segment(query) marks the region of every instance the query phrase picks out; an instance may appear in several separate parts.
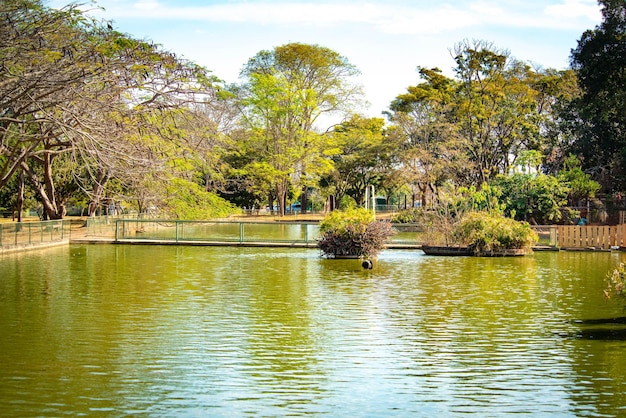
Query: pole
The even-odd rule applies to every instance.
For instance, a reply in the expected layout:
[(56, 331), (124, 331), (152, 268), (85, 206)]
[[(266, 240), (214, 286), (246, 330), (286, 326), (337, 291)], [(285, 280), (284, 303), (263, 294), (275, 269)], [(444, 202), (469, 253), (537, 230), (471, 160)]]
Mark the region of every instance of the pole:
[(372, 190), (370, 194), (372, 201), (372, 212), (374, 215), (374, 219), (376, 219), (376, 194), (374, 190), (374, 185), (371, 185)]

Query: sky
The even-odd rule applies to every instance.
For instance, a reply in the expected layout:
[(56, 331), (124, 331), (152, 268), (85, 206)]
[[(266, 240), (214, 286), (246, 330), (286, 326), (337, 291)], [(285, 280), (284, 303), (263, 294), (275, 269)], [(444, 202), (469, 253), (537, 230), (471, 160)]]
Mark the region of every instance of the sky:
[[(407, 87), (420, 83), (417, 67), (438, 68), (452, 78), (455, 64), (450, 52), (458, 42), (478, 40), (490, 42), (498, 49), (508, 50), (513, 57), (541, 68), (567, 69), (570, 53), (585, 30), (594, 28), (602, 22), (598, 0), (373, 0), (306, 0), (302, 1), (242, 0), (98, 0), (95, 4), (88, 3), (84, 6), (94, 17), (111, 22), (115, 29), (139, 39), (151, 40), (177, 55), (208, 68), (214, 75), (228, 83), (239, 82), (239, 73), (248, 60), (259, 52), (292, 42), (315, 44), (332, 49), (358, 68), (361, 74), (356, 81), (363, 86), (369, 106), (360, 112), (371, 117), (380, 116), (396, 96), (405, 92)], [(47, 4), (52, 7), (62, 7), (70, 1), (50, 0)]]

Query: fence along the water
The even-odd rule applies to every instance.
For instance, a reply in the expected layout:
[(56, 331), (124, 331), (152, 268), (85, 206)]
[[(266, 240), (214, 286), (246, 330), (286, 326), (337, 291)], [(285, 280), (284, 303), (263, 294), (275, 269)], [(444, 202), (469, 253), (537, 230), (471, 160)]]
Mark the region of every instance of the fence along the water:
[(70, 222), (61, 220), (52, 220), (54, 221), (0, 223), (0, 247), (4, 248), (60, 242), (69, 239)]
[[(320, 235), (319, 224), (315, 222), (242, 222), (225, 220), (217, 221), (185, 221), (134, 219), (111, 219), (95, 219), (92, 225), (88, 220), (88, 235), (93, 236), (115, 238), (116, 240), (173, 241), (177, 242), (194, 241), (235, 242), (243, 243), (256, 242), (261, 243), (266, 242), (297, 243), (314, 244)], [(390, 238), (389, 244), (417, 246), (425, 243), (426, 235), (424, 225), (414, 224), (394, 224), (397, 234)], [(540, 234), (540, 245), (557, 246), (556, 230), (555, 226), (532, 227)]]
[[(157, 240), (182, 242), (189, 241), (238, 242), (240, 243), (263, 242), (299, 243), (314, 244), (320, 234), (318, 223), (294, 222), (240, 222), (223, 220), (219, 221), (183, 221), (109, 218), (88, 220), (88, 235), (114, 238), (118, 240)], [(549, 225), (547, 226), (532, 226), (540, 235), (540, 245), (564, 248), (588, 248), (609, 249), (614, 246), (624, 245), (626, 238), (626, 225), (608, 226), (587, 225), (583, 226), (563, 226)], [(390, 239), (390, 243), (395, 244), (419, 245), (424, 243), (424, 229), (416, 224), (407, 225), (395, 224), (398, 234)]]
[(259, 242), (294, 243), (313, 244), (319, 234), (319, 227), (317, 223), (300, 222), (296, 223), (284, 222), (243, 222), (221, 221), (182, 221), (160, 220), (115, 220), (116, 228), (115, 236), (116, 240), (156, 240), (181, 242), (186, 241), (237, 242), (242, 243)]
[[(321, 234), (318, 222), (267, 222), (259, 221), (255, 222), (245, 221), (241, 222), (224, 220), (218, 221), (130, 220), (115, 220), (116, 230), (115, 236), (116, 240), (157, 240), (181, 242), (188, 241), (234, 242), (243, 243), (288, 243), (314, 245)], [(422, 243), (424, 234), (423, 229), (420, 225), (412, 224), (393, 224), (398, 233), (390, 238), (390, 244), (417, 245)]]
[(117, 220), (124, 219), (133, 221), (139, 219), (136, 215), (118, 215), (114, 216), (104, 215), (106, 216), (90, 217), (86, 219), (86, 236), (90, 237), (107, 238), (114, 238), (116, 234), (117, 224)]
[(610, 249), (611, 247), (624, 245), (624, 240), (626, 237), (626, 225), (615, 225), (611, 226), (589, 225), (580, 226), (566, 225), (559, 225), (557, 228), (558, 246), (561, 248), (587, 248)]

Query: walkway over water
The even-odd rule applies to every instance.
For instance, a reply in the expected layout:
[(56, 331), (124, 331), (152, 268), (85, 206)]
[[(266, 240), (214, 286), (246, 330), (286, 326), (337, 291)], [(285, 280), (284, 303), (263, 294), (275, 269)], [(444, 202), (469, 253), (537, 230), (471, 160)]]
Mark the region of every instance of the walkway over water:
[[(70, 243), (110, 243), (176, 245), (297, 247), (311, 248), (316, 247), (320, 233), (318, 221), (252, 221), (222, 220), (201, 221), (165, 220), (107, 217), (82, 219), (0, 224), (0, 254), (10, 252)], [(626, 225), (608, 226), (589, 225), (585, 226), (533, 226), (540, 238), (537, 249), (609, 250), (624, 247), (626, 240)], [(387, 248), (420, 248), (427, 240), (426, 227), (418, 224), (392, 224), (398, 233), (390, 238)]]
[[(224, 220), (220, 221), (202, 221), (117, 219), (113, 220), (94, 219), (87, 221), (87, 230), (84, 238), (76, 239), (72, 238), (72, 242), (100, 242), (106, 240), (118, 243), (192, 245), (262, 246), (277, 247), (317, 247), (317, 239), (320, 235), (319, 222), (265, 222), (259, 221), (249, 222)], [(388, 244), (389, 248), (420, 248), (422, 243), (420, 239), (421, 228), (415, 225), (397, 225), (398, 234), (394, 236)]]

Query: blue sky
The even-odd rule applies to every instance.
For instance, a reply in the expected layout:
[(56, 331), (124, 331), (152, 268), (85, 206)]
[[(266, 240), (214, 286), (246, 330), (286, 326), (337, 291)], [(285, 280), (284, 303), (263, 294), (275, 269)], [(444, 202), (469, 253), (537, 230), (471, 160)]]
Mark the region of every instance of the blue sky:
[[(515, 58), (546, 68), (564, 69), (568, 67), (569, 54), (584, 31), (593, 28), (601, 22), (600, 9), (596, 0), (403, 0), (372, 1), (338, 0), (277, 1), (235, 0), (99, 0), (95, 3), (105, 9), (101, 11), (88, 4), (91, 14), (99, 18), (112, 21), (115, 28), (136, 38), (152, 40), (166, 49), (206, 67), (222, 80), (236, 83), (242, 66), (258, 52), (291, 42), (318, 44), (330, 48), (344, 56), (362, 72), (359, 80), (371, 105), (361, 112), (369, 116), (380, 116), (395, 96), (404, 92), (406, 87), (420, 83), (416, 67), (438, 67), (451, 77), (454, 64), (449, 51), (455, 44), (465, 39), (491, 41), (496, 47), (509, 50)], [(53, 7), (61, 7), (70, 1), (51, 0), (47, 3)]]

